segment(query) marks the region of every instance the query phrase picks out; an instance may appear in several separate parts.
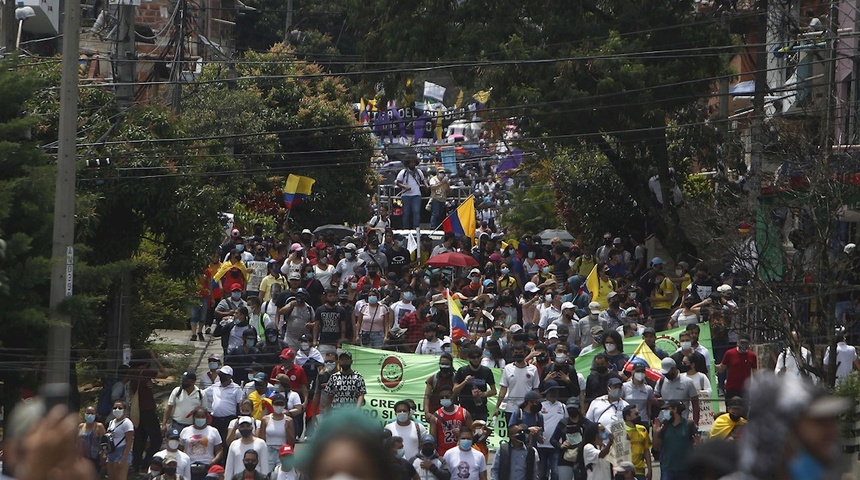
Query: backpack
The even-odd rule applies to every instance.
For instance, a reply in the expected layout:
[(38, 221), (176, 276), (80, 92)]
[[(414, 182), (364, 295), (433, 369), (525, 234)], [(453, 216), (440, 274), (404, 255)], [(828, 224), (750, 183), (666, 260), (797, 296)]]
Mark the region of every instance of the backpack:
[(112, 390), (114, 385), (117, 381), (116, 379), (106, 380), (106, 381), (98, 397), (96, 408), (96, 413), (101, 417), (107, 417), (111, 412), (113, 403), (111, 397)]

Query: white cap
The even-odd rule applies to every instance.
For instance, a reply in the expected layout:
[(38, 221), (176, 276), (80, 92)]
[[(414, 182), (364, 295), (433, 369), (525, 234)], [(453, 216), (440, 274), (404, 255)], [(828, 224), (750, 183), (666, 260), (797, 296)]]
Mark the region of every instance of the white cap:
[(855, 250), (857, 246), (855, 243), (849, 243), (845, 245), (844, 249), (844, 253), (849, 254), (853, 253)]
[(732, 291), (732, 287), (731, 286), (727, 284), (723, 284), (718, 287), (717, 290), (720, 293), (727, 293)]
[(252, 417), (248, 416), (240, 416), (237, 421), (237, 425), (240, 425), (244, 423), (248, 423), (252, 425), (254, 425), (254, 421)]
[(218, 369), (218, 372), (228, 375), (232, 376), (234, 373), (232, 367), (228, 365), (225, 365)]
[(513, 334), (521, 331), (524, 329), (518, 324), (514, 324), (509, 328), (509, 332)]
[(565, 302), (561, 305), (561, 309), (562, 311), (566, 309), (574, 309), (575, 307), (575, 305), (571, 302)]
[(531, 293), (537, 293), (539, 290), (535, 283), (533, 282), (527, 282), (524, 287), (524, 291)]
[(356, 245), (353, 243), (347, 243), (344, 247), (345, 250), (356, 250)]
[(669, 373), (672, 369), (676, 367), (676, 361), (670, 357), (667, 357), (661, 360), (661, 373), (665, 375)]
[(307, 234), (312, 235), (312, 231), (309, 229), (306, 228), (302, 230), (301, 234)]
[(557, 330), (553, 330), (549, 332), (546, 338), (549, 339), (558, 339), (558, 335)]
[(481, 275), (481, 270), (477, 268), (472, 268), (469, 273), (469, 275), (478, 274), (476, 275)]
[(589, 309), (592, 314), (599, 313), (603, 310), (602, 309), (599, 302), (590, 302), (588, 306)]

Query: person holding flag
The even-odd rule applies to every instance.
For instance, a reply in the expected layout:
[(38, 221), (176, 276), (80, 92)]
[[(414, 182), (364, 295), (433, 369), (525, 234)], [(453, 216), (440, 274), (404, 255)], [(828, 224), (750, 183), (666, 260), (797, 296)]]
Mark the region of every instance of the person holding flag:
[(609, 267), (606, 263), (601, 261), (592, 269), (583, 285), (583, 293), (589, 294), (591, 298), (591, 302), (597, 302), (600, 306), (600, 310), (606, 310), (609, 305), (608, 297), (610, 292), (616, 291), (617, 283), (608, 276)]
[(474, 196), (469, 196), (462, 204), (443, 221), (441, 227), (445, 233), (453, 232), (456, 238), (467, 237), (474, 240), (476, 229), (476, 218)]

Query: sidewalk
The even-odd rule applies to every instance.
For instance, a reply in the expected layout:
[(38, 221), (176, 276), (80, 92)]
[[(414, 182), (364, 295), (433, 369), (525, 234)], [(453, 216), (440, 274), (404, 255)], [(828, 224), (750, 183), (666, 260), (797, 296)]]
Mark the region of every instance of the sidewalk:
[(196, 372), (198, 379), (208, 371), (207, 358), (209, 354), (217, 354), (219, 358), (223, 357), (220, 339), (204, 334), (205, 341), (190, 341), (190, 332), (187, 330), (155, 330), (149, 339), (159, 343), (189, 346), (194, 347), (190, 368)]

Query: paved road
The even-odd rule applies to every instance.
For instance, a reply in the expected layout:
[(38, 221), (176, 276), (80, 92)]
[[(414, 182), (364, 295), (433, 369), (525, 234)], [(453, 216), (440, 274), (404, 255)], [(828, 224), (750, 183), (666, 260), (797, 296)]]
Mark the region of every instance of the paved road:
[(190, 366), (197, 374), (199, 378), (208, 371), (207, 358), (209, 354), (216, 354), (220, 357), (223, 357), (220, 339), (204, 334), (205, 341), (190, 341), (190, 332), (186, 330), (156, 330), (150, 339), (156, 342), (175, 345), (185, 345), (192, 346), (195, 348)]

